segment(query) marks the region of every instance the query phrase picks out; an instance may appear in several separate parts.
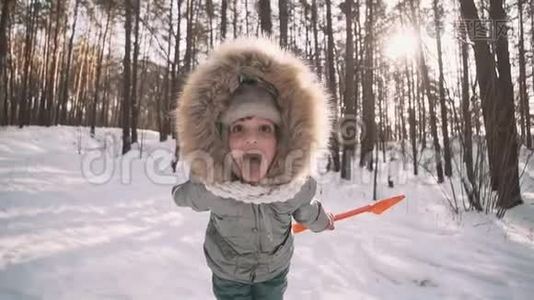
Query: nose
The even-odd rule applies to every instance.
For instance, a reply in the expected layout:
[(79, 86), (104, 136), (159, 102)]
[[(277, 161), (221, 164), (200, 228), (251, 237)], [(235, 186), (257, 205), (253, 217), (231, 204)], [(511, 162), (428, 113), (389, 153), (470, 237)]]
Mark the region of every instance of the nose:
[(246, 145), (247, 144), (256, 144), (257, 142), (257, 136), (253, 133), (249, 133), (245, 138)]
[(246, 143), (249, 144), (257, 144), (257, 139), (253, 136), (248, 138), (247, 137)]

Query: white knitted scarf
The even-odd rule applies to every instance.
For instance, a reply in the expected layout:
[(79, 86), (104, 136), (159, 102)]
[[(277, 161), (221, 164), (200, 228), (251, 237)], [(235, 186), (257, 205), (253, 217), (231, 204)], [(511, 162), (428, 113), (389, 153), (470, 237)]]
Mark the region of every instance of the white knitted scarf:
[(302, 179), (296, 179), (286, 184), (271, 186), (255, 186), (237, 181), (212, 184), (205, 184), (206, 189), (215, 195), (224, 198), (232, 198), (241, 202), (259, 204), (264, 203), (283, 202), (294, 197), (300, 190), (305, 181)]

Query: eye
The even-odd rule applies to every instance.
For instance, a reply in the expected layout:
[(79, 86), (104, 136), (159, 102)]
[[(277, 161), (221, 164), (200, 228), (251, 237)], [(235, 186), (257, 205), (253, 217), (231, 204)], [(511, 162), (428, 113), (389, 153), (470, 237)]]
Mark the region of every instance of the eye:
[(259, 129), (260, 132), (265, 133), (272, 133), (273, 131), (273, 130), (272, 126), (268, 125), (261, 125)]
[(231, 128), (231, 133), (238, 133), (242, 131), (243, 130), (243, 126), (240, 124), (235, 124), (237, 125), (233, 125)]

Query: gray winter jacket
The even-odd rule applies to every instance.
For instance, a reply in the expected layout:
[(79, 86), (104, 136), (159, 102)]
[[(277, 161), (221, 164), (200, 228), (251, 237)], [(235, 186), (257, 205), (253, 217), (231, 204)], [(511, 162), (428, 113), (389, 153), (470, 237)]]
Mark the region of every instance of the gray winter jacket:
[(209, 192), (202, 183), (190, 181), (174, 186), (172, 192), (174, 200), (178, 206), (187, 206), (196, 211), (210, 211), (210, 218), (205, 237), (204, 250), (208, 265), (216, 276), (226, 279), (243, 282), (262, 282), (273, 278), (288, 267), (293, 253), (293, 237), (291, 231), (291, 217), (308, 227), (311, 231), (318, 232), (324, 230), (328, 224), (328, 217), (322, 207), (320, 202), (315, 200), (317, 182), (309, 176), (300, 191), (291, 199), (283, 199), (279, 202), (255, 204), (240, 202), (230, 198), (222, 198)]

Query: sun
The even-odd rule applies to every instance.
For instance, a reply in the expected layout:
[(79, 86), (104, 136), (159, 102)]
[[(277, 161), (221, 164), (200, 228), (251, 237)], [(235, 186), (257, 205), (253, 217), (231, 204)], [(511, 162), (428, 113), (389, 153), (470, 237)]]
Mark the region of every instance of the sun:
[(418, 49), (418, 39), (416, 34), (413, 29), (403, 28), (394, 31), (391, 37), (386, 38), (385, 43), (385, 52), (386, 56), (393, 60), (396, 60), (404, 58), (409, 58), (414, 56)]

